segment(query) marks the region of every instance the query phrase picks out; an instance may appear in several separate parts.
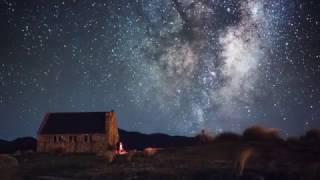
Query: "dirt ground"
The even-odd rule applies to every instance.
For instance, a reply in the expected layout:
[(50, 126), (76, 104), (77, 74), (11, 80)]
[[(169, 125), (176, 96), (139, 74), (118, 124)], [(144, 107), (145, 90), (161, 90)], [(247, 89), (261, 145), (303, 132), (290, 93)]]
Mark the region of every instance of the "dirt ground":
[(19, 163), (18, 175), (19, 179), (67, 180), (82, 179), (100, 180), (109, 179), (227, 179), (279, 179), (283, 180), (308, 179), (320, 179), (320, 145), (311, 144), (291, 144), (282, 142), (252, 143), (231, 142), (229, 143), (215, 143), (179, 148), (169, 148), (160, 150), (153, 155), (148, 155), (142, 152), (134, 152), (124, 155), (115, 156), (114, 160), (110, 163), (103, 157), (99, 157), (92, 154), (24, 154), (15, 156)]

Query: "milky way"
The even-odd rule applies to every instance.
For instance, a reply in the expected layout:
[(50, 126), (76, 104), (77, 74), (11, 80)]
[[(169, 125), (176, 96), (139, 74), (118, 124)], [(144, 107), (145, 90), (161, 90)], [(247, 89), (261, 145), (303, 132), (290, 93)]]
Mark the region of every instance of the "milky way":
[(1, 85), (0, 104), (1, 120), (0, 137), (8, 138), (26, 135), (34, 135), (44, 113), (50, 111), (107, 111), (113, 109), (117, 112), (120, 128), (148, 133), (159, 132), (172, 134), (193, 135), (204, 129), (216, 133), (224, 131), (240, 132), (248, 126), (258, 124), (280, 128), (284, 135), (297, 135), (308, 129), (320, 126), (320, 78), (319, 17), (320, 4), (316, 1), (266, 0), (224, 0), (165, 0), (105, 1), (32, 1), (24, 2), (5, 0), (0, 2), (1, 14), (1, 26), (0, 75)]

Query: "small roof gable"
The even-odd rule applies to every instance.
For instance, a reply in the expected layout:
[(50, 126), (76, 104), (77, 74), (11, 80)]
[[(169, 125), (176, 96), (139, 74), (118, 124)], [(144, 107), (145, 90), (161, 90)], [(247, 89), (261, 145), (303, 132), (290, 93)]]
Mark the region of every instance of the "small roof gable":
[(97, 133), (105, 133), (105, 120), (110, 113), (106, 112), (73, 112), (71, 113), (50, 113), (46, 114), (38, 133), (41, 134), (76, 134)]

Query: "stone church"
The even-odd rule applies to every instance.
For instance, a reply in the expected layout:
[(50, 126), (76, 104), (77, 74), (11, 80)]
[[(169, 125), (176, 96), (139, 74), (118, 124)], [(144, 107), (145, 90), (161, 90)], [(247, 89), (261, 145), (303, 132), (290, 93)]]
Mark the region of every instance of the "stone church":
[(83, 112), (61, 113), (48, 113), (46, 114), (38, 131), (37, 138), (37, 152), (59, 152), (72, 153), (76, 152), (89, 153), (98, 153), (106, 150), (115, 149), (119, 141), (118, 126), (117, 128), (116, 116), (114, 111), (109, 112)]

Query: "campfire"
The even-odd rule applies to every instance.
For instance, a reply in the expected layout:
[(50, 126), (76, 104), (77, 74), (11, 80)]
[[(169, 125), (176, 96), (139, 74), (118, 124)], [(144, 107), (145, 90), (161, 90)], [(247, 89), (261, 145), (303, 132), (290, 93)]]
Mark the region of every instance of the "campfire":
[(123, 148), (123, 146), (122, 142), (119, 142), (119, 145), (116, 151), (116, 154), (121, 155), (129, 153)]

